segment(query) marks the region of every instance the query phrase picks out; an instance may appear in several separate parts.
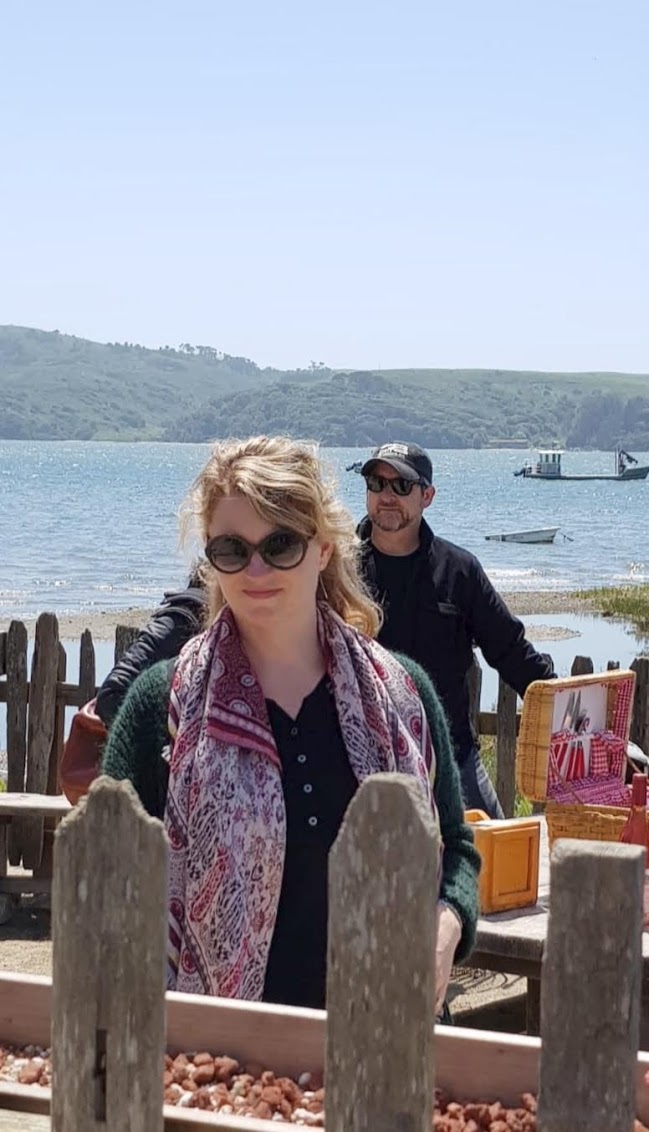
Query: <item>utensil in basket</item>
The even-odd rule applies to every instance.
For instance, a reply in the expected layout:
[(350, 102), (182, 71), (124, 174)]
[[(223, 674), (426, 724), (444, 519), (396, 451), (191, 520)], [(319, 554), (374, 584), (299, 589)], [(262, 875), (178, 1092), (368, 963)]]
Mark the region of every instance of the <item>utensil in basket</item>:
[(574, 691), (569, 694), (568, 700), (560, 730), (570, 730), (572, 726), (573, 713), (576, 695)]

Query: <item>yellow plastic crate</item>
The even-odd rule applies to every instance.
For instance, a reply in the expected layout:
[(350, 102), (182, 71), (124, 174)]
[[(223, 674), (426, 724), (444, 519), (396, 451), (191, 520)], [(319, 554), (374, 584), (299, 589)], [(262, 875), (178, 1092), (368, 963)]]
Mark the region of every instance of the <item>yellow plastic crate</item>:
[[(606, 727), (628, 743), (635, 679), (635, 673), (631, 670), (614, 670), (601, 673), (535, 682), (528, 687), (524, 699), (517, 748), (516, 768), (518, 789), (525, 796), (536, 801), (547, 801), (548, 777), (551, 737), (558, 728), (553, 726), (557, 697), (562, 693), (589, 689), (600, 685), (604, 686), (606, 698)], [(584, 810), (584, 806), (572, 806), (559, 805), (560, 810)], [(617, 712), (618, 702), (629, 710)], [(597, 811), (607, 807), (591, 807)]]

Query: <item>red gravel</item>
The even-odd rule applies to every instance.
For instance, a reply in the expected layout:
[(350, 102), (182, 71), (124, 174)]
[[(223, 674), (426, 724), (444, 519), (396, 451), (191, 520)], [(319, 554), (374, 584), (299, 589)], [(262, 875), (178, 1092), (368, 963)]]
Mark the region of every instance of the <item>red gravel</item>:
[[(244, 1067), (233, 1058), (204, 1053), (166, 1055), (164, 1066), (164, 1103), (216, 1112), (256, 1117), (315, 1128), (324, 1128), (324, 1090), (321, 1076), (305, 1072), (297, 1080), (287, 1077), (276, 1077), (273, 1072), (251, 1064)], [(448, 1099), (440, 1090), (436, 1090), (432, 1128), (437, 1132), (537, 1132), (536, 1099), (532, 1094), (523, 1094), (519, 1108), (505, 1108), (500, 1102), (463, 1104)], [(34, 1046), (18, 1047), (0, 1045), (0, 1079), (36, 1086), (49, 1086), (51, 1082), (50, 1050)], [(633, 1132), (649, 1132), (640, 1122), (636, 1121)]]

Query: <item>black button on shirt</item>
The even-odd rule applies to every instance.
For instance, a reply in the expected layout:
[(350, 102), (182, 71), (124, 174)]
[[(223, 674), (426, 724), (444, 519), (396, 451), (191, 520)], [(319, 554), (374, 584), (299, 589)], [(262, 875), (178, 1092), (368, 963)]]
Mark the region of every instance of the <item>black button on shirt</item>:
[(283, 788), (287, 821), (286, 857), (276, 923), (270, 950), (263, 997), (265, 1001), (320, 1008), (325, 1006), (327, 927), (327, 871), (328, 853), (337, 835), (346, 809), (358, 786), (347, 756), (328, 679), (324, 678), (306, 698), (295, 721), (273, 701), (267, 701), (269, 718), (283, 770)]

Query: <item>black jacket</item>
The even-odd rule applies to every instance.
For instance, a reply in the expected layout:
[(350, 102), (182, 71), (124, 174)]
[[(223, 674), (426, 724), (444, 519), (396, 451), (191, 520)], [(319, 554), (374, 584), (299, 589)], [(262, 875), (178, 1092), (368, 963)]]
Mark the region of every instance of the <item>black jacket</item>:
[(162, 660), (176, 657), (190, 638), (202, 631), (206, 611), (207, 597), (205, 592), (200, 586), (190, 585), (186, 590), (165, 594), (163, 602), (156, 610), (133, 644), (124, 654), (106, 678), (97, 695), (96, 711), (106, 726), (110, 726), (124, 698), (135, 678), (145, 669)]
[[(476, 742), (470, 718), (468, 674), (473, 661), (473, 645), (479, 646), (486, 660), (521, 697), (534, 680), (552, 678), (552, 664), (537, 652), (526, 639), (523, 623), (513, 616), (491, 584), (479, 562), (471, 553), (435, 535), (426, 523), (422, 520), (419, 548), (401, 622), (397, 626), (390, 621), (389, 607), (378, 640), (388, 648), (410, 655), (429, 673), (445, 707), (459, 763), (466, 759)], [(363, 543), (361, 563), (365, 579), (377, 600), (383, 605), (386, 595), (378, 588), (370, 519), (366, 517), (357, 529)]]

